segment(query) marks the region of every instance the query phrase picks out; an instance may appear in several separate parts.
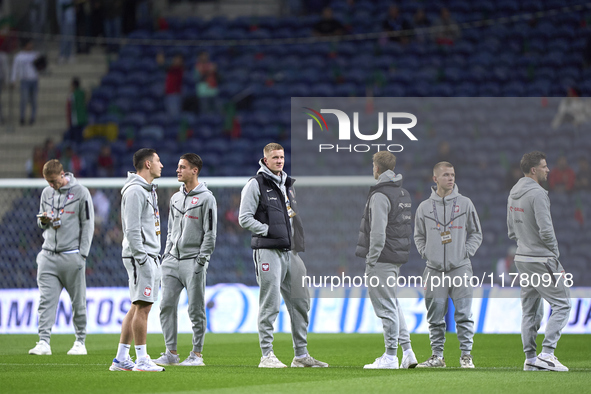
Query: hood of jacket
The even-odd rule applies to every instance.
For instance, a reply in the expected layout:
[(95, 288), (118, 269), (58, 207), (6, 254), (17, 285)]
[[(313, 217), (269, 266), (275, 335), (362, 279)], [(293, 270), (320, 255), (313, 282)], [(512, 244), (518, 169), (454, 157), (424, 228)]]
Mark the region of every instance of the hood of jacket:
[[(433, 200), (438, 203), (443, 203), (443, 198), (437, 194), (437, 190), (436, 186), (432, 186), (432, 192), (430, 198), (432, 200)], [(459, 190), (457, 184), (454, 184), (454, 187), (452, 191), (449, 195), (445, 196), (446, 201), (449, 200), (453, 199), (459, 196)]]
[(392, 182), (398, 186), (400, 187), (402, 183), (402, 175), (400, 174), (395, 174), (393, 170), (388, 170), (379, 175), (379, 176), (376, 184), (380, 184), (385, 183)]
[(130, 187), (135, 185), (139, 185), (147, 191), (151, 193), (153, 185), (147, 182), (145, 179), (134, 172), (128, 172), (128, 176), (124, 185), (121, 191), (122, 196), (126, 190)]
[(280, 175), (275, 175), (266, 165), (263, 160), (264, 159), (260, 159), (259, 162), (260, 168), (257, 172), (257, 174), (262, 173), (266, 174), (267, 175), (275, 182), (280, 186), (284, 186), (287, 178), (287, 175), (285, 171), (281, 171)]
[(188, 196), (192, 196), (200, 194), (205, 192), (209, 192), (209, 190), (207, 187), (206, 183), (202, 182), (200, 182), (195, 188), (191, 190), (187, 193), (185, 193), (185, 186), (186, 185), (182, 184), (179, 189), (181, 193), (183, 193)]
[(61, 187), (58, 191), (60, 193), (65, 192), (71, 188), (79, 184), (73, 173), (69, 172), (64, 173), (64, 177), (68, 179), (68, 183)]
[(548, 192), (534, 180), (528, 177), (523, 177), (514, 185), (510, 192), (510, 197), (515, 200), (518, 200), (524, 196), (528, 193), (535, 190), (538, 191), (543, 191), (547, 194)]

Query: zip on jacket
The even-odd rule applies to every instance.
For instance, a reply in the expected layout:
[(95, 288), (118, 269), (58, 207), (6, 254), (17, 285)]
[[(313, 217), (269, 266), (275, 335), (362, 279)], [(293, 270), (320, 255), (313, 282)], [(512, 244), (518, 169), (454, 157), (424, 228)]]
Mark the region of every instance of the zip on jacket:
[[(458, 192), (457, 184), (453, 187), (452, 193), (444, 198), (440, 197), (433, 188), (430, 198), (422, 202), (417, 209), (415, 216), (415, 227), (414, 238), (417, 249), (422, 258), (427, 259), (427, 267), (440, 271), (450, 271), (461, 266), (470, 264), (470, 257), (474, 255), (482, 242), (482, 231), (476, 210), (471, 200)], [(451, 243), (442, 243), (441, 232), (449, 231), (452, 239)], [(448, 214), (450, 202), (452, 211)]]

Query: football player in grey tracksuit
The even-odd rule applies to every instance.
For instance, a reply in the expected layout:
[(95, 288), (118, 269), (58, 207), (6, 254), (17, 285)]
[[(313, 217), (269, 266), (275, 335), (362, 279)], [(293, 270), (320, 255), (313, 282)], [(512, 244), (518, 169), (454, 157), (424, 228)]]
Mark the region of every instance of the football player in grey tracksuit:
[[(455, 308), (455, 320), (461, 353), (460, 364), (462, 368), (474, 368), (471, 353), (473, 343), (474, 323), (471, 310), (473, 290), (469, 282), (472, 272), (470, 257), (474, 256), (482, 241), (481, 227), (475, 207), (470, 199), (460, 194), (455, 183), (455, 170), (449, 162), (440, 162), (433, 169), (433, 177), (436, 187), (432, 187), (431, 197), (420, 204), (416, 212), (414, 238), (417, 249), (422, 258), (427, 260), (423, 278), (432, 352), (432, 356), (416, 367), (446, 367), (443, 355), (445, 336), (445, 316), (447, 312), (448, 296), (452, 298)], [(453, 278), (461, 278), (461, 286), (453, 285)]]
[(361, 223), (356, 255), (365, 259), (367, 277), (375, 277), (380, 281), (374, 286), (369, 286), (368, 291), (375, 313), (382, 321), (386, 351), (382, 356), (376, 359), (374, 363), (365, 365), (363, 369), (398, 369), (397, 347), (399, 342), (403, 350), (403, 356), (400, 368), (414, 368), (418, 363), (410, 342), (410, 335), (405, 322), (404, 316), (396, 297), (395, 285), (399, 275), (401, 265), (408, 262), (412, 232), (411, 197), (407, 190), (402, 188), (402, 175), (394, 173), (396, 158), (391, 152), (381, 151), (373, 155), (373, 174), (378, 183), (371, 187)]
[(62, 289), (66, 289), (72, 301), (73, 321), (76, 337), (74, 345), (66, 354), (73, 355), (86, 355), (85, 339), (87, 318), (86, 313), (86, 282), (85, 278), (86, 260), (89, 253), (94, 231), (94, 210), (91, 196), (87, 188), (79, 184), (72, 173), (64, 173), (62, 165), (56, 160), (50, 160), (43, 166), (43, 175), (49, 185), (42, 191), (37, 222), (39, 227), (43, 229), (44, 240), (41, 251), (37, 257), (38, 271), (37, 275), (40, 297), (38, 310), (39, 318), (39, 342), (28, 354), (43, 355), (51, 355), (50, 340), (51, 330), (56, 320), (56, 311)]
[[(565, 282), (565, 271), (559, 261), (559, 251), (551, 216), (548, 192), (539, 184), (547, 180), (549, 169), (546, 162), (546, 157), (542, 152), (534, 151), (523, 156), (520, 166), (525, 176), (519, 180), (510, 192), (507, 209), (508, 238), (517, 241), (517, 249), (514, 262), (520, 274), (522, 314), (522, 339), (526, 360), (524, 364), (524, 371), (550, 370), (557, 371), (568, 371), (568, 368), (561, 364), (553, 354), (563, 329), (568, 321), (571, 307), (569, 286)], [(551, 305), (552, 312), (548, 320), (541, 352), (536, 358), (536, 338), (543, 316), (543, 298)]]
[(204, 366), (202, 351), (206, 326), (205, 293), (207, 269), (211, 255), (214, 251), (217, 231), (217, 206), (215, 198), (204, 182), (199, 182), (198, 177), (203, 166), (202, 159), (194, 153), (187, 153), (180, 157), (177, 169), (177, 179), (183, 183), (179, 190), (171, 197), (166, 245), (162, 266), (162, 298), (160, 306), (160, 319), (165, 339), (166, 351), (154, 363), (161, 365), (175, 365), (180, 363), (177, 348), (178, 318), (177, 313), (180, 294), (186, 287), (188, 298), (188, 310), (193, 329), (193, 348), (188, 358), (179, 364), (183, 366)]
[(250, 179), (242, 190), (239, 217), (240, 226), (252, 232), (251, 244), (257, 279), (260, 288), (258, 321), (259, 339), (262, 355), (259, 368), (283, 368), (287, 366), (277, 359), (273, 352), (273, 325), (280, 309), (282, 294), (291, 320), (291, 329), (295, 356), (290, 367), (328, 367), (327, 363), (316, 360), (307, 353), (307, 341), (308, 313), (310, 305), (308, 289), (303, 287), (301, 278), (306, 275), (306, 268), (298, 253), (304, 250), (304, 235), (301, 219), (298, 214), (293, 185), (294, 179), (290, 178), (283, 170), (285, 160), (283, 147), (276, 143), (270, 143), (263, 148), (264, 158), (260, 160), (257, 176)]
[[(158, 155), (154, 149), (142, 148), (133, 155), (133, 163), (137, 172), (129, 172), (126, 182), (122, 188), (121, 217), (123, 237), (122, 248), (122, 261), (128, 273), (131, 305), (122, 323), (121, 334), (117, 354), (109, 370), (114, 371), (164, 371), (164, 368), (154, 364), (147, 352), (146, 344), (148, 316), (154, 302), (157, 301), (161, 276), (160, 259), (160, 224), (161, 220), (158, 206), (157, 187), (152, 182), (161, 176), (163, 166)], [(137, 359), (135, 363), (130, 359), (129, 350), (133, 340)]]

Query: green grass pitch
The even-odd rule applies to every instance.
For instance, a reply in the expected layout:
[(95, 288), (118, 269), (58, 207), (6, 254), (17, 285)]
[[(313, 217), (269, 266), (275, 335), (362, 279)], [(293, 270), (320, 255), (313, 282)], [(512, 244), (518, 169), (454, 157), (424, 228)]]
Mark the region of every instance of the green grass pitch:
[[(590, 335), (562, 335), (556, 355), (571, 371), (566, 373), (522, 371), (524, 359), (519, 335), (480, 334), (475, 336), (473, 353), (476, 370), (459, 369), (459, 350), (456, 336), (448, 333), (445, 353), (447, 369), (383, 370), (363, 370), (363, 365), (371, 362), (383, 353), (383, 336), (378, 334), (309, 334), (309, 351), (315, 357), (330, 364), (328, 369), (293, 368), (281, 369), (257, 369), (260, 356), (257, 334), (206, 334), (204, 353), (205, 367), (169, 367), (162, 373), (110, 372), (108, 368), (116, 350), (118, 335), (88, 335), (87, 342), (88, 356), (66, 356), (74, 340), (74, 335), (52, 335), (52, 356), (33, 356), (28, 353), (38, 339), (36, 335), (0, 335), (0, 393), (182, 393), (197, 392), (234, 393), (286, 393), (291, 392), (362, 393), (366, 392), (435, 393), (495, 393), (502, 392), (521, 393), (560, 392), (574, 394), (588, 392), (591, 381), (591, 362), (589, 358), (591, 339)], [(279, 359), (289, 365), (293, 356), (290, 334), (276, 334), (274, 348)], [(420, 362), (430, 356), (429, 338), (424, 334), (412, 334), (413, 348)], [(164, 350), (162, 334), (149, 334), (148, 339), (148, 351), (154, 359)], [(179, 335), (179, 350), (183, 360), (191, 350), (191, 335)], [(540, 350), (543, 335), (538, 340)]]

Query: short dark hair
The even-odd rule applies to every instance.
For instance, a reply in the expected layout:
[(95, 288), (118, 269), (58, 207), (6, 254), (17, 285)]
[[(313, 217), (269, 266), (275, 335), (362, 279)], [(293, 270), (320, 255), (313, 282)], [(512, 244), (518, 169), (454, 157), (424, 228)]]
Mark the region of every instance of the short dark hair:
[(72, 80), (72, 84), (76, 89), (80, 87), (80, 79), (78, 77), (74, 77)]
[(520, 167), (525, 176), (530, 173), (531, 168), (535, 167), (539, 165), (541, 160), (546, 160), (546, 155), (542, 152), (538, 151), (534, 151), (529, 153), (524, 154), (520, 162)]
[(149, 148), (143, 148), (139, 150), (134, 154), (133, 158), (133, 162), (134, 168), (138, 171), (144, 168), (145, 162), (145, 161), (150, 160), (152, 159), (154, 154), (156, 154), (156, 150)]
[(198, 175), (200, 175), (203, 166), (203, 162), (200, 156), (194, 153), (185, 153), (179, 158), (185, 160), (193, 167), (197, 167), (198, 169)]

